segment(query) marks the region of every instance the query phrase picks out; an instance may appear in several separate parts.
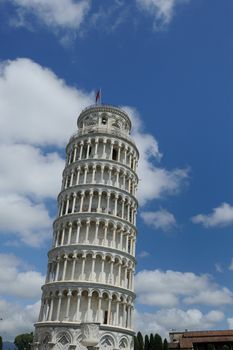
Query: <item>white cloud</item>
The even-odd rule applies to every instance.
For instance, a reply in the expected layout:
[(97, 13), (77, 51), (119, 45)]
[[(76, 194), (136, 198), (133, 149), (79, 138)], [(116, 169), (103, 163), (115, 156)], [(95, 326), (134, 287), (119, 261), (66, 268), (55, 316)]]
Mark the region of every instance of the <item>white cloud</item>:
[[(14, 340), (15, 336), (21, 333), (33, 331), (33, 324), (38, 318), (40, 305), (40, 301), (39, 301), (32, 305), (24, 305), (26, 299), (37, 300), (41, 297), (41, 285), (44, 284), (45, 278), (42, 274), (36, 271), (30, 266), (29, 266), (23, 261), (18, 258), (13, 254), (2, 254), (0, 256), (1, 265), (0, 274), (0, 334), (3, 336), (4, 340)], [(14, 301), (9, 302), (9, 298)]]
[(0, 299), (0, 314), (2, 319), (0, 322), (0, 333), (4, 340), (13, 341), (16, 335), (33, 331), (33, 324), (37, 321), (39, 313), (40, 306), (40, 302), (36, 302), (35, 304), (31, 305), (26, 305), (25, 307), (19, 304), (15, 303), (10, 303), (3, 299)]
[(24, 263), (13, 254), (0, 254), (1, 267), (0, 272), (0, 294), (8, 297), (11, 296), (23, 298), (39, 298), (41, 294), (41, 286), (44, 282), (45, 278), (42, 274), (27, 267), (26, 268)]
[(8, 61), (1, 64), (0, 69), (0, 117), (1, 143), (26, 143), (39, 146), (52, 145), (60, 147), (64, 147), (70, 136), (75, 130), (77, 117), (83, 108), (93, 103), (94, 99), (93, 94), (89, 94), (75, 88), (69, 87), (64, 81), (60, 79), (50, 70), (28, 59), (17, 59), (14, 61)]
[(54, 29), (68, 29), (77, 30), (82, 23), (90, 8), (90, 0), (82, 0), (78, 1), (68, 0), (28, 0), (11, 0), (12, 3), (16, 5), (19, 15), (20, 25), (25, 24), (25, 22), (21, 19), (25, 17), (32, 14), (37, 17), (40, 22)]
[(227, 203), (222, 203), (219, 207), (215, 208), (214, 208), (212, 213), (207, 215), (203, 214), (200, 214), (195, 216), (191, 219), (194, 224), (201, 224), (205, 227), (207, 228), (212, 227), (223, 227), (228, 226), (233, 224), (233, 207)]
[(176, 220), (173, 214), (169, 212), (165, 209), (161, 209), (155, 212), (143, 212), (142, 211), (141, 216), (146, 224), (156, 229), (162, 229), (163, 231), (167, 231), (175, 227), (176, 225)]
[(224, 319), (224, 314), (220, 311), (212, 310), (204, 315), (199, 309), (192, 309), (184, 310), (176, 308), (172, 308), (170, 309), (166, 309), (160, 310), (155, 313), (141, 313), (135, 312), (135, 328), (147, 334), (151, 332), (158, 333), (164, 337), (168, 337), (169, 330), (174, 329), (178, 330), (189, 329), (195, 330), (208, 329), (216, 326), (214, 325)]
[(20, 195), (28, 195), (37, 198), (54, 198), (58, 193), (61, 186), (62, 172), (65, 164), (63, 159), (57, 153), (53, 152), (43, 154), (40, 148), (25, 144), (4, 144), (0, 145), (0, 161), (1, 165), (0, 172), (0, 193), (5, 195), (17, 193)]
[[(2, 234), (19, 237), (20, 241), (33, 246), (40, 246), (45, 239), (52, 236), (52, 219), (49, 214), (44, 201), (45, 197), (55, 199), (61, 185), (61, 178), (64, 161), (58, 153), (58, 148), (64, 147), (70, 136), (75, 130), (76, 118), (83, 108), (92, 103), (93, 93), (89, 94), (77, 89), (68, 86), (51, 71), (28, 59), (16, 59), (18, 60), (3, 62), (0, 66), (0, 160), (1, 165), (0, 174), (0, 230)], [(15, 237), (12, 243), (17, 244)], [(48, 150), (47, 146), (52, 146)], [(8, 245), (12, 244), (8, 241)]]
[(153, 17), (154, 30), (158, 30), (162, 29), (168, 25), (171, 21), (173, 18), (175, 14), (175, 10), (178, 5), (184, 4), (189, 2), (191, 0), (136, 0), (138, 7)]
[(36, 204), (32, 202), (28, 199), (16, 194), (11, 195), (2, 195), (0, 198), (0, 232), (8, 236), (18, 236), (21, 242), (30, 246), (37, 247), (42, 244), (44, 240), (52, 236), (52, 220), (49, 216), (48, 212), (45, 207), (43, 203)]
[(181, 272), (169, 270), (164, 272), (159, 270), (144, 270), (137, 273), (135, 279), (135, 286), (139, 303), (157, 306), (166, 306), (168, 307), (175, 306), (182, 303), (185, 304), (201, 304), (218, 306), (226, 304), (233, 304), (233, 294), (229, 289), (220, 286), (212, 281), (211, 277), (207, 275), (196, 275), (190, 272)]
[(159, 150), (158, 142), (153, 135), (144, 133), (142, 129), (142, 125), (140, 117), (137, 111), (130, 107), (123, 107), (125, 111), (129, 114), (133, 124), (133, 128), (132, 135), (139, 150), (140, 156), (138, 170), (139, 179), (139, 184), (137, 196), (141, 205), (143, 205), (149, 201), (154, 199), (158, 199), (166, 195), (173, 195), (178, 193), (188, 178), (188, 169), (180, 169), (180, 168), (169, 170), (159, 167), (154, 164), (155, 161), (159, 162), (162, 157), (162, 155)]

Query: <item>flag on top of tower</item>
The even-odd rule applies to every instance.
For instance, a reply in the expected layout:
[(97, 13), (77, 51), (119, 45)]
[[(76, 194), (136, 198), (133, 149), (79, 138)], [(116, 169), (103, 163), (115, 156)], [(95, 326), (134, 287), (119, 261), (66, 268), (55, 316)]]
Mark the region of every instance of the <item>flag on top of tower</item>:
[(101, 89), (99, 89), (96, 93), (96, 100), (95, 98), (96, 102), (97, 105), (98, 101), (99, 101), (101, 105)]

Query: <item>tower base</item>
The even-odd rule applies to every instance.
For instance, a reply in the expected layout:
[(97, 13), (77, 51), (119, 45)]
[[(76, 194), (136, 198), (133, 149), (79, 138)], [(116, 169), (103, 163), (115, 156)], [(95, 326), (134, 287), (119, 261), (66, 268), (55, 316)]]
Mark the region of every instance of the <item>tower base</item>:
[[(81, 324), (74, 323), (70, 322), (44, 322), (35, 324), (35, 328), (34, 341), (31, 345), (31, 349), (34, 350), (89, 350), (81, 344), (82, 339)], [(133, 340), (134, 332), (123, 328), (104, 325), (100, 325), (99, 332), (100, 341), (95, 347), (95, 349), (104, 350), (116, 350), (120, 349), (125, 350), (133, 350)]]

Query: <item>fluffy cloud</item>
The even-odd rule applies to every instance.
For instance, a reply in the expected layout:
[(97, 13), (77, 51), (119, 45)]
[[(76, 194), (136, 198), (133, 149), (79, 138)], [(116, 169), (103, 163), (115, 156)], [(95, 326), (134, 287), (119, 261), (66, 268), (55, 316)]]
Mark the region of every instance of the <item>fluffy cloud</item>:
[(75, 88), (69, 87), (64, 81), (60, 79), (50, 70), (28, 59), (17, 59), (14, 61), (8, 61), (1, 64), (0, 69), (0, 115), (1, 137), (1, 143), (25, 143), (38, 146), (53, 145), (60, 147), (64, 147), (70, 136), (75, 130), (76, 121), (78, 115), (84, 107), (93, 103), (94, 99), (93, 94), (89, 94)]
[(59, 148), (64, 147), (70, 136), (75, 130), (77, 116), (83, 108), (92, 103), (93, 93), (89, 94), (75, 88), (70, 87), (49, 70), (42, 67), (29, 59), (16, 59), (18, 60), (5, 62), (0, 65), (0, 124), (1, 128), (0, 153), (0, 160), (1, 164), (0, 175), (0, 233), (19, 237), (20, 241), (32, 246), (40, 246), (44, 240), (51, 236), (52, 220), (44, 201), (47, 198), (55, 199), (61, 185), (61, 177), (64, 161), (59, 153)]
[(142, 211), (141, 216), (146, 224), (156, 229), (160, 229), (164, 231), (167, 231), (175, 227), (176, 225), (176, 220), (173, 214), (169, 212), (165, 209), (161, 209), (155, 212), (143, 212)]
[(4, 340), (13, 341), (16, 335), (33, 331), (33, 325), (38, 318), (40, 305), (40, 302), (36, 302), (35, 304), (31, 305), (26, 305), (24, 308), (22, 305), (15, 303), (10, 303), (3, 299), (0, 299), (0, 314), (2, 319), (0, 322), (0, 334), (3, 336)]
[(90, 7), (90, 1), (88, 0), (72, 1), (74, 0), (33, 0), (35, 1), (27, 0), (11, 0), (11, 2), (17, 6), (18, 14), (21, 19), (21, 25), (22, 23), (22, 17), (24, 18), (32, 14), (37, 17), (39, 21), (43, 23), (49, 27), (56, 29), (78, 29), (83, 21)]
[(54, 198), (58, 193), (61, 183), (61, 176), (64, 165), (64, 161), (56, 152), (52, 152), (45, 154), (38, 148), (25, 144), (0, 144), (0, 161), (1, 165), (0, 172), (0, 193), (5, 195), (17, 193), (20, 195), (28, 195), (37, 198)]
[(44, 283), (45, 277), (38, 272), (28, 268), (22, 261), (12, 254), (0, 254), (1, 267), (0, 274), (0, 282), (1, 280), (0, 289), (0, 295), (13, 296), (23, 298), (39, 298), (41, 294), (40, 287)]
[(44, 240), (52, 236), (52, 218), (50, 218), (48, 212), (43, 203), (36, 204), (32, 202), (28, 199), (24, 197), (20, 196), (16, 194), (10, 195), (2, 195), (0, 198), (0, 233), (9, 236), (14, 236), (19, 237), (20, 241), (26, 244), (34, 247), (38, 247), (42, 244)]
[(167, 337), (170, 329), (186, 329), (186, 328), (194, 330), (207, 329), (214, 327), (216, 323), (220, 322), (224, 319), (224, 315), (221, 311), (213, 310), (205, 314), (204, 314), (198, 309), (191, 309), (185, 310), (174, 308), (161, 310), (155, 313), (135, 313), (135, 323), (136, 329), (144, 332), (148, 334), (148, 333), (153, 332), (151, 333), (159, 332), (162, 336)]
[(144, 11), (152, 16), (154, 20), (154, 29), (157, 30), (161, 29), (165, 27), (170, 23), (173, 18), (175, 13), (175, 9), (178, 5), (187, 3), (191, 0), (136, 0), (138, 7)]
[(205, 227), (207, 228), (214, 227), (221, 227), (228, 226), (233, 224), (233, 207), (227, 203), (222, 203), (219, 207), (215, 208), (214, 208), (212, 213), (207, 215), (203, 214), (201, 214), (197, 215), (192, 218), (192, 222), (195, 224), (201, 224)]
[[(1, 267), (0, 272), (0, 319), (1, 317), (0, 326), (0, 333), (5, 340), (13, 340), (16, 335), (22, 333), (32, 331), (34, 322), (37, 320), (39, 314), (40, 302), (39, 301), (32, 305), (24, 305), (25, 299), (38, 300), (41, 296), (41, 286), (44, 282), (45, 278), (42, 274), (36, 271), (14, 255), (12, 254), (0, 254)], [(9, 298), (14, 300), (18, 298), (18, 301), (8, 302)]]
[(137, 294), (137, 299), (139, 303), (144, 304), (158, 306), (164, 306), (169, 307), (178, 305), (179, 303), (188, 304), (201, 304), (218, 306), (226, 304), (233, 304), (233, 295), (231, 291), (218, 285), (211, 280), (210, 276), (206, 275), (202, 275), (200, 276), (190, 272), (183, 273), (181, 272), (168, 270), (164, 272), (159, 270), (144, 270), (136, 274), (135, 281), (135, 286)]
[(141, 205), (142, 205), (151, 200), (160, 198), (166, 195), (173, 195), (178, 193), (188, 178), (188, 169), (183, 169), (179, 168), (171, 170), (156, 166), (153, 162), (159, 162), (162, 157), (162, 155), (159, 150), (158, 142), (152, 135), (143, 132), (143, 127), (140, 116), (136, 110), (130, 107), (123, 107), (124, 109), (129, 115), (133, 123), (132, 135), (139, 150), (140, 156), (139, 167), (138, 165), (139, 184), (137, 196)]

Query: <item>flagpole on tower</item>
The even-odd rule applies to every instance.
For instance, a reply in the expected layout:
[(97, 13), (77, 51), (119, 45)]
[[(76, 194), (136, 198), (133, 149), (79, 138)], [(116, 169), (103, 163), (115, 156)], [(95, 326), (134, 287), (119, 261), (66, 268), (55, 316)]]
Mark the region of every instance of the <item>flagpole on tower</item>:
[(95, 100), (97, 106), (99, 100), (99, 102), (100, 106), (102, 103), (102, 98), (101, 94), (102, 96), (101, 88), (97, 90)]

